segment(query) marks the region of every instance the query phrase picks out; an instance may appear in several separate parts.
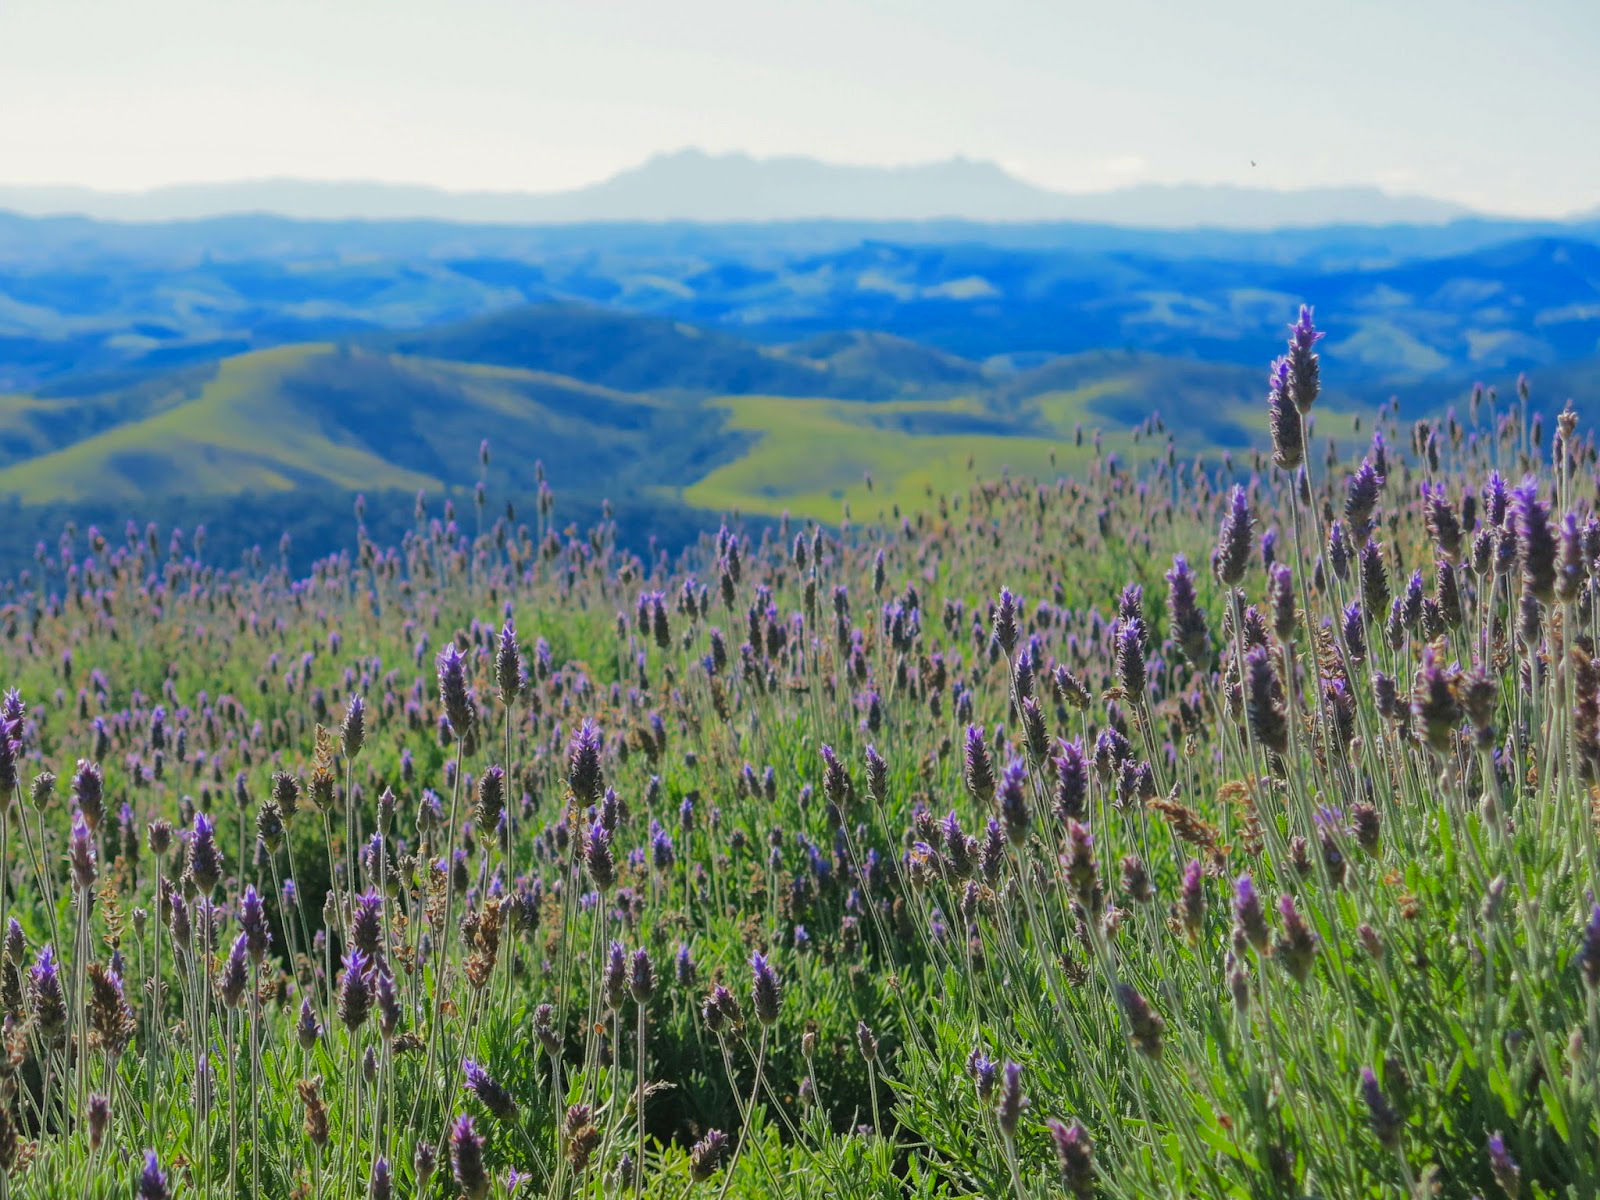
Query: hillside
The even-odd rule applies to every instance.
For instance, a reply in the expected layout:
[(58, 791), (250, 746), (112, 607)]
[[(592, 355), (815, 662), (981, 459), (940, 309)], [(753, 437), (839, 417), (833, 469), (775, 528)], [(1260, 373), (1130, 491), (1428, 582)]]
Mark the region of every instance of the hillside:
[[(687, 323), (570, 305), (542, 305), (415, 332), (253, 351), (96, 390), (91, 386), (0, 398), (0, 492), (13, 502), (12, 531), (36, 530), (51, 511), (87, 524), (179, 511), (190, 525), (255, 504), (261, 512), (243, 523), (258, 539), (273, 510), (290, 526), (305, 527), (308, 508), (346, 511), (352, 494), (459, 493), (473, 478), (480, 439), (494, 447), (494, 477), (527, 507), (541, 462), (550, 485), (586, 512), (608, 497), (630, 527), (689, 528), (693, 510), (807, 516), (835, 523), (850, 513), (885, 516), (956, 488), (974, 473), (1048, 479), (1087, 463), (1097, 432), (1103, 449), (1130, 461), (1164, 445), (1136, 432), (1153, 410), (1165, 414), (1177, 448), (1186, 454), (1259, 442), (1264, 426), (1260, 370), (1145, 354), (1098, 352), (1053, 358), (1025, 370), (1003, 362), (982, 364), (890, 335), (852, 329), (773, 347)], [(1336, 388), (1325, 402), (1318, 429), (1335, 437), (1347, 431)], [(312, 523), (312, 545), (332, 532), (320, 515)]]
[[(537, 372), (380, 354), (348, 347), (307, 344), (225, 359), (194, 393), (159, 393), (150, 413), (0, 470), (0, 491), (33, 505), (94, 501), (107, 505), (135, 505), (182, 498), (196, 503), (248, 494), (267, 495), (301, 489), (351, 491), (438, 489), (461, 483), (485, 434), (500, 446), (519, 486), (531, 486), (534, 461), (543, 457), (557, 483), (581, 488), (584, 473), (628, 491), (630, 475), (648, 461), (654, 470), (674, 474), (668, 403)], [(28, 412), (24, 403), (5, 410)]]
[(547, 305), (516, 308), (472, 321), (377, 339), (375, 343), (405, 354), (551, 372), (606, 386), (633, 390), (668, 387), (689, 391), (775, 392), (782, 394), (830, 393), (849, 384), (819, 362), (797, 358), (721, 333), (662, 318), (632, 316), (573, 305)]

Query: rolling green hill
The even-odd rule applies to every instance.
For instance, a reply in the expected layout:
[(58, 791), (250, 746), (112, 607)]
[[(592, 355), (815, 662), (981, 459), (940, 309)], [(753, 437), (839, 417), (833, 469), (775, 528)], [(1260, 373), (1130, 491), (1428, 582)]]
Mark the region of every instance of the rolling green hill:
[[(538, 462), (557, 493), (590, 512), (608, 497), (637, 529), (682, 520), (688, 510), (811, 517), (826, 521), (875, 517), (1003, 472), (1047, 481), (1083, 467), (1099, 444), (1126, 459), (1160, 451), (1169, 435), (1182, 455), (1263, 444), (1264, 371), (1123, 350), (1058, 356), (1024, 369), (1001, 362), (982, 364), (886, 334), (845, 330), (772, 347), (674, 321), (564, 305), (545, 305), (401, 336), (293, 344), (125, 381), (0, 398), (0, 493), (12, 506), (11, 523), (40, 537), (51, 511), (101, 523), (180, 513), (188, 524), (259, 508), (252, 536), (259, 538), (273, 511), (300, 514), (317, 505), (344, 511), (351, 493), (461, 492), (477, 477), (477, 447), (487, 437), (493, 449), (491, 520), (508, 500), (528, 512)], [(1348, 437), (1352, 424), (1335, 391), (1317, 409), (1318, 436)], [(1164, 415), (1164, 432), (1152, 438), (1139, 431), (1153, 411)]]
[(884, 379), (835, 369), (831, 364), (748, 342), (733, 335), (663, 318), (639, 316), (575, 305), (531, 305), (461, 323), (375, 339), (372, 344), (410, 355), (545, 371), (623, 390), (662, 388), (687, 391), (764, 392), (789, 395), (842, 394), (865, 385), (882, 389)]
[[(308, 343), (224, 359), (196, 395), (0, 470), (0, 491), (34, 505), (98, 500), (121, 504), (179, 497), (195, 499), (318, 488), (354, 491), (438, 489), (463, 481), (483, 437), (491, 436), (522, 485), (531, 481), (534, 461), (544, 458), (558, 482), (577, 483), (580, 471), (626, 486), (630, 473), (649, 461), (674, 471), (672, 440), (660, 432), (683, 425), (671, 419), (673, 403), (651, 396), (635, 396), (538, 372), (385, 354), (347, 347)], [(39, 401), (25, 397), (2, 403), (6, 424), (24, 424)]]

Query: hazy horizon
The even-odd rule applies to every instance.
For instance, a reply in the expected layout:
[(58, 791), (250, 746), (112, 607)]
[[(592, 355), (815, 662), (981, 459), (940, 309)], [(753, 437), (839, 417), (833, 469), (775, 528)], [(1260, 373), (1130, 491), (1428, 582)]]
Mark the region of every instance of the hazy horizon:
[[(557, 196), (602, 184), (657, 161), (700, 154), (710, 159), (746, 159), (756, 163), (799, 161), (847, 169), (913, 170), (959, 163), (997, 166), (1016, 181), (1062, 196), (1092, 196), (1143, 188), (1252, 189), (1290, 193), (1326, 190), (1370, 190), (1394, 197), (1415, 196), (1450, 201), (1447, 197), (1414, 188), (1361, 180), (1320, 182), (1297, 185), (1276, 185), (1249, 180), (1161, 179), (1135, 179), (1074, 187), (1058, 186), (1024, 174), (995, 159), (959, 152), (940, 157), (903, 162), (853, 161), (789, 152), (760, 153), (740, 148), (714, 151), (690, 143), (658, 149), (605, 173), (567, 185), (546, 187), (478, 186), (456, 182), (437, 182), (420, 177), (384, 177), (368, 175), (313, 175), (260, 172), (228, 176), (201, 176), (178, 178), (137, 186), (101, 186), (70, 179), (14, 180), (0, 173), (0, 189), (83, 191), (110, 196), (143, 196), (166, 191), (198, 188), (285, 184), (423, 189), (449, 195)], [(1558, 218), (1587, 212), (1600, 204), (1599, 196), (1596, 204), (1549, 215)], [(1454, 202), (1483, 215), (1519, 215), (1478, 208), (1462, 202)]]
[(1570, 48), (1600, 42), (1600, 7), (1564, 0), (1513, 13), (1485, 5), (1348, 3), (1297, 25), (1283, 6), (1240, 0), (1186, 12), (1149, 0), (1121, 5), (1003, 3), (980, 12), (954, 0), (826, 2), (803, 10), (706, 0), (667, 10), (651, 4), (408, 0), (289, 0), (266, 11), (180, 0), (108, 7), (90, 0), (11, 0), (0, 18), (0, 184), (138, 192), (178, 184), (291, 179), (419, 185), (454, 192), (555, 193), (598, 182), (660, 153), (688, 146), (767, 157), (805, 156), (837, 164), (899, 166), (966, 157), (995, 163), (1037, 187), (1078, 195), (1142, 184), (1219, 184), (1280, 190), (1364, 185), (1506, 215), (1565, 216), (1600, 206), (1600, 155), (1576, 154), (1567, 131), (1600, 125), (1600, 87)]

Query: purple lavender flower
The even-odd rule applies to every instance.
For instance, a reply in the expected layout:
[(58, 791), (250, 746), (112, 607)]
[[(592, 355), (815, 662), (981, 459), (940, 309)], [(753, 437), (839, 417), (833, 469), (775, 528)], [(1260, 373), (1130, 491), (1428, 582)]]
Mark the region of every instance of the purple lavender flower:
[(1001, 814), (1007, 838), (1014, 846), (1021, 846), (1026, 840), (1030, 822), (1030, 813), (1026, 790), (1026, 769), (1021, 760), (1013, 760), (1004, 770), (999, 794)]
[(259, 965), (263, 960), (271, 944), (271, 938), (263, 902), (254, 885), (247, 885), (240, 902), (239, 919), (251, 961)]
[(560, 1053), (561, 1039), (554, 1026), (554, 1008), (548, 1003), (542, 1003), (535, 1008), (533, 1016), (533, 1029), (535, 1038), (547, 1054), (554, 1055)]
[(616, 880), (615, 859), (611, 843), (611, 835), (602, 821), (596, 821), (590, 827), (584, 845), (585, 864), (589, 875), (597, 890), (603, 893), (610, 890)]
[(752, 1008), (758, 1020), (765, 1026), (773, 1025), (778, 1019), (781, 1000), (781, 987), (776, 975), (766, 958), (758, 952), (753, 954), (750, 961), (752, 970), (752, 987), (751, 998)]
[[(888, 801), (888, 780), (889, 768), (886, 761), (874, 746), (869, 745), (865, 752), (868, 795), (881, 804)], [(833, 797), (831, 785), (827, 789), (831, 800)]]
[(1234, 891), (1234, 912), (1237, 925), (1251, 945), (1259, 952), (1264, 951), (1270, 942), (1270, 931), (1259, 898), (1249, 874), (1241, 874), (1236, 881)]
[(1358, 664), (1365, 661), (1367, 651), (1363, 613), (1360, 603), (1353, 600), (1344, 610), (1342, 616), (1342, 631), (1348, 655), (1351, 662)]
[(337, 1005), (340, 1018), (347, 1028), (353, 1031), (361, 1026), (369, 1015), (372, 999), (371, 989), (367, 976), (369, 961), (359, 949), (352, 949), (346, 959), (340, 986)]
[(1245, 489), (1237, 484), (1232, 490), (1228, 507), (1220, 527), (1218, 542), (1212, 556), (1212, 566), (1217, 579), (1226, 586), (1233, 587), (1243, 579), (1249, 561), (1251, 537), (1254, 521)]
[(975, 1048), (968, 1056), (966, 1064), (967, 1070), (974, 1082), (980, 1102), (987, 1101), (994, 1091), (997, 1074), (997, 1065), (983, 1054), (980, 1049)]
[(1577, 515), (1569, 512), (1559, 525), (1559, 556), (1555, 587), (1555, 598), (1565, 604), (1577, 598), (1588, 576), (1588, 558), (1585, 553), (1583, 533), (1579, 525)]
[(1308, 414), (1317, 397), (1319, 389), (1319, 362), (1314, 350), (1316, 344), (1324, 335), (1315, 329), (1312, 308), (1302, 304), (1297, 322), (1290, 326), (1289, 350), (1286, 363), (1289, 377), (1288, 390), (1299, 413), (1303, 415)]
[(101, 1145), (110, 1123), (111, 1115), (109, 1099), (105, 1095), (96, 1093), (89, 1096), (87, 1104), (87, 1120), (90, 1149), (97, 1150)]
[(1504, 478), (1497, 471), (1492, 471), (1482, 490), (1482, 500), (1487, 524), (1492, 527), (1498, 527), (1504, 524), (1509, 505), (1510, 490)]
[(1198, 936), (1203, 927), (1205, 906), (1204, 879), (1201, 863), (1196, 859), (1191, 859), (1184, 868), (1180, 890), (1180, 911), (1185, 929), (1192, 938)]
[(29, 972), (28, 993), (28, 1008), (35, 1026), (47, 1041), (51, 1040), (65, 1028), (67, 1017), (66, 1005), (58, 968), (52, 947), (43, 947)]
[(1004, 868), (1006, 856), (1005, 851), (1006, 842), (999, 821), (992, 817), (987, 821), (980, 859), (980, 869), (986, 881), (992, 888), (998, 883)]
[(167, 1175), (162, 1171), (155, 1151), (151, 1149), (146, 1151), (144, 1165), (137, 1183), (138, 1200), (171, 1200)]
[(97, 832), (104, 817), (103, 774), (99, 765), (89, 760), (79, 759), (76, 764), (72, 784), (72, 792), (75, 805), (83, 815), (91, 832)]
[(484, 770), (477, 783), (475, 816), (478, 827), (485, 831), (492, 831), (498, 827), (505, 808), (505, 769), (497, 765), (491, 765)]
[(994, 611), (993, 624), (993, 638), (1003, 652), (1009, 656), (1016, 647), (1019, 636), (1018, 622), (1019, 608), (1016, 598), (1008, 588), (1002, 588)]
[(93, 838), (81, 810), (73, 813), (69, 847), (69, 855), (75, 884), (82, 894), (92, 891), (97, 877), (96, 852)]
[(1278, 682), (1269, 651), (1263, 646), (1258, 646), (1246, 654), (1245, 705), (1250, 728), (1256, 739), (1270, 751), (1280, 757), (1288, 751), (1288, 727), (1283, 710), (1277, 698)]
[(1520, 1194), (1520, 1167), (1509, 1154), (1503, 1136), (1497, 1132), (1489, 1136), (1486, 1144), (1491, 1174), (1509, 1200), (1517, 1200)]
[[(852, 789), (848, 773), (830, 745), (824, 744), (819, 752), (824, 764), (823, 791), (829, 802), (838, 809), (843, 809)], [(869, 747), (869, 755), (875, 753)], [(869, 757), (869, 771), (871, 768), (871, 758)]]
[(1098, 888), (1093, 836), (1085, 825), (1075, 820), (1069, 820), (1067, 824), (1067, 854), (1066, 871), (1069, 884), (1082, 903), (1086, 901)]
[(638, 1005), (646, 1005), (654, 992), (656, 983), (654, 967), (647, 948), (641, 947), (634, 951), (631, 959), (629, 981), (629, 991)]
[(213, 822), (205, 813), (196, 813), (193, 822), (192, 834), (189, 840), (189, 871), (202, 895), (209, 896), (219, 882), (222, 872), (222, 856), (215, 839), (215, 827)]
[(650, 830), (650, 843), (652, 864), (657, 871), (666, 872), (673, 867), (675, 860), (674, 844), (670, 835), (657, 819), (652, 818)]
[(1064, 822), (1081, 818), (1085, 808), (1088, 786), (1088, 765), (1084, 756), (1081, 742), (1061, 740), (1058, 744), (1060, 752), (1053, 760), (1056, 777), (1053, 804), (1057, 817)]
[(492, 1079), (482, 1067), (471, 1059), (463, 1059), (464, 1087), (477, 1098), (492, 1115), (505, 1122), (514, 1122), (518, 1115), (518, 1107), (507, 1089)]
[(386, 1158), (380, 1154), (374, 1161), (369, 1184), (369, 1200), (392, 1200), (393, 1186), (390, 1166)]
[(996, 1118), (1003, 1135), (1008, 1139), (1014, 1139), (1021, 1114), (1027, 1103), (1021, 1088), (1021, 1068), (1019, 1064), (1009, 1061), (1003, 1067), (1001, 1092), (996, 1111)]
[(1268, 419), (1274, 462), (1281, 469), (1292, 470), (1300, 465), (1304, 458), (1304, 436), (1301, 412), (1296, 408), (1290, 394), (1292, 387), (1290, 362), (1286, 356), (1274, 361), (1269, 372)]
[(1318, 937), (1311, 931), (1298, 911), (1292, 897), (1286, 894), (1280, 898), (1278, 906), (1285, 930), (1275, 946), (1275, 958), (1297, 982), (1304, 983), (1309, 975), (1318, 947)]
[(17, 756), (21, 749), (20, 745), (11, 734), (11, 726), (0, 722), (0, 812), (8, 811), (19, 783), (19, 772)]
[(873, 1062), (878, 1058), (879, 1040), (868, 1025), (863, 1021), (858, 1021), (856, 1035), (858, 1051), (865, 1062)]
[(963, 778), (969, 792), (981, 804), (986, 805), (992, 802), (995, 794), (995, 780), (992, 762), (982, 726), (968, 725), (965, 735), (964, 748)]
[(1069, 1126), (1053, 1118), (1046, 1121), (1056, 1153), (1062, 1181), (1075, 1200), (1091, 1200), (1095, 1190), (1093, 1147), (1089, 1134), (1079, 1122), (1073, 1121)]
[(1172, 634), (1180, 649), (1191, 664), (1199, 667), (1209, 659), (1210, 638), (1204, 615), (1196, 600), (1195, 575), (1183, 555), (1175, 555), (1173, 561), (1173, 566), (1164, 574), (1169, 586), (1169, 611)]
[(226, 1007), (237, 1008), (242, 1005), (247, 987), (248, 936), (242, 932), (235, 940), (223, 968), (218, 988), (222, 1001)]
[(521, 682), (521, 664), (516, 632), (512, 619), (508, 615), (500, 633), (496, 658), (496, 682), (502, 702), (508, 706), (515, 704), (520, 694)]
[(568, 782), (573, 795), (581, 805), (592, 805), (600, 798), (604, 785), (600, 756), (600, 733), (593, 721), (585, 720), (573, 736), (568, 751)]
[(1136, 1049), (1153, 1059), (1162, 1055), (1165, 1020), (1151, 1009), (1145, 997), (1131, 984), (1121, 982), (1116, 985), (1117, 996), (1129, 1024), (1130, 1038)]
[(1590, 919), (1584, 929), (1580, 948), (1577, 958), (1585, 984), (1592, 990), (1600, 988), (1600, 904), (1595, 904), (1592, 909)]
[(1397, 1148), (1403, 1122), (1384, 1092), (1373, 1070), (1369, 1067), (1363, 1067), (1360, 1074), (1360, 1087), (1363, 1100), (1368, 1110), (1369, 1122), (1380, 1145), (1391, 1150)]
[(1362, 548), (1359, 559), (1361, 583), (1361, 597), (1364, 608), (1376, 621), (1388, 609), (1391, 595), (1387, 571), (1380, 544), (1369, 539)]
[(1115, 659), (1120, 686), (1132, 704), (1140, 706), (1144, 702), (1148, 683), (1141, 622), (1127, 622), (1120, 626), (1117, 633)]
[(605, 995), (607, 1004), (612, 1010), (620, 1010), (627, 993), (627, 963), (625, 947), (618, 941), (612, 939), (602, 974), (602, 989)]
[(417, 1183), (416, 1190), (418, 1195), (425, 1195), (435, 1169), (437, 1152), (433, 1143), (425, 1140), (418, 1140), (413, 1153), (413, 1166)]
[(1385, 481), (1383, 473), (1369, 458), (1363, 458), (1355, 473), (1348, 478), (1344, 508), (1344, 515), (1358, 541), (1365, 541), (1372, 528), (1372, 517)]
[(490, 1180), (483, 1163), (483, 1139), (475, 1133), (471, 1116), (462, 1115), (457, 1118), (451, 1127), (450, 1150), (455, 1182), (467, 1200), (483, 1200), (489, 1191)]
[(347, 759), (353, 759), (359, 755), (365, 740), (365, 703), (362, 696), (356, 694), (350, 698), (341, 727), (341, 738), (343, 751)]
[(379, 1018), (379, 1024), (385, 1039), (391, 1039), (400, 1026), (402, 1015), (401, 1004), (393, 976), (386, 970), (380, 968), (374, 970), (374, 990)]
[(436, 657), (436, 667), (441, 704), (452, 731), (457, 738), (466, 737), (477, 717), (476, 701), (467, 685), (465, 662), (453, 641)]
[(1426, 527), (1433, 538), (1438, 555), (1452, 562), (1459, 561), (1462, 537), (1461, 525), (1444, 484), (1435, 485), (1424, 483), (1421, 489)]
[(1556, 539), (1551, 529), (1549, 509), (1539, 498), (1537, 481), (1530, 479), (1512, 492), (1512, 513), (1515, 523), (1524, 591), (1545, 604), (1554, 600), (1558, 549)]
[(379, 953), (382, 941), (382, 897), (373, 890), (356, 897), (350, 920), (350, 936), (352, 945), (369, 961)]
[(737, 999), (725, 985), (716, 984), (702, 1003), (702, 1019), (708, 1030), (714, 1034), (719, 1034), (730, 1026), (736, 1026), (744, 1019)]
[(712, 1177), (724, 1157), (729, 1140), (726, 1134), (714, 1128), (692, 1146), (690, 1153), (690, 1177), (697, 1182), (704, 1182)]
[(1328, 536), (1328, 560), (1334, 574), (1341, 581), (1347, 579), (1352, 552), (1350, 541), (1344, 522), (1337, 519), (1330, 524)]

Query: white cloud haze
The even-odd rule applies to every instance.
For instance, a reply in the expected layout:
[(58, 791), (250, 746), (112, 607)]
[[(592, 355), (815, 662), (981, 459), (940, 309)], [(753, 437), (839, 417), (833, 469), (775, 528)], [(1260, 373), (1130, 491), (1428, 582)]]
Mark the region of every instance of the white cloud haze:
[(1096, 190), (1145, 181), (1228, 182), (1272, 187), (1372, 183), (1510, 213), (1557, 215), (1600, 205), (1600, 89), (1593, 57), (1600, 44), (1600, 3), (1563, 0), (1513, 6), (1475, 0), (1301, 5), (1234, 0), (1187, 6), (1150, 0), (815, 0), (809, 4), (727, 0), (278, 0), (0, 0), (0, 183), (72, 183), (115, 189), (272, 176), (421, 182), (454, 189), (555, 190), (588, 183), (660, 151), (688, 145), (862, 163), (908, 163), (964, 155), (995, 160), (1033, 182), (1064, 190)]

